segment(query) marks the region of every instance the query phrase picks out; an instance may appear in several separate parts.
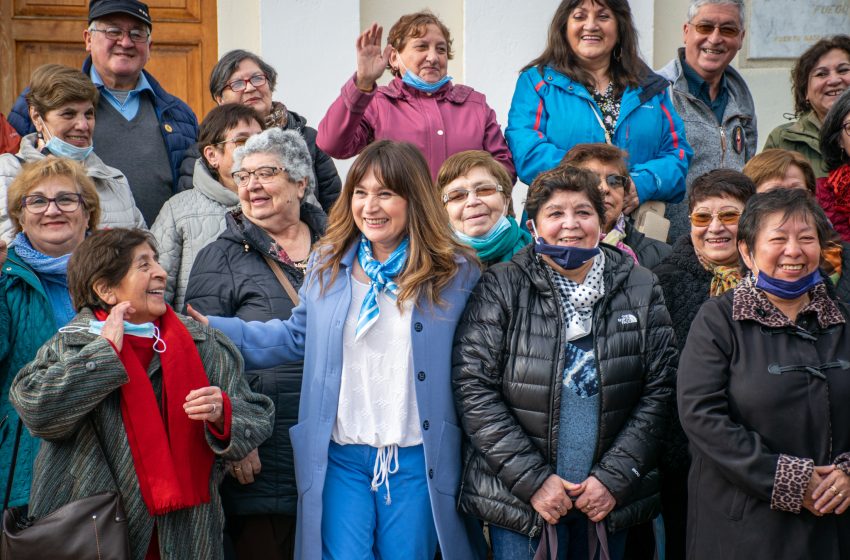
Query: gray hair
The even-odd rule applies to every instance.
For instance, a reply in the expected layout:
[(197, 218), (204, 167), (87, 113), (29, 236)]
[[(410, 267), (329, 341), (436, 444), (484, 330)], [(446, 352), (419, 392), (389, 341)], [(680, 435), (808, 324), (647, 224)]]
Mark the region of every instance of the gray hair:
[(244, 60), (250, 60), (254, 62), (266, 76), (270, 89), (273, 93), (276, 86), (277, 74), (276, 70), (258, 56), (246, 50), (237, 49), (230, 51), (221, 57), (211, 72), (209, 83), (209, 90), (214, 100), (221, 95), (227, 84), (230, 77)]
[(274, 127), (250, 137), (243, 147), (234, 150), (232, 172), (240, 171), (243, 159), (249, 155), (260, 154), (269, 154), (275, 156), (293, 181), (307, 180), (306, 198), (315, 192), (316, 181), (313, 166), (313, 162), (306, 143), (301, 134), (293, 130), (284, 130)]
[(696, 16), (698, 11), (702, 6), (709, 5), (731, 5), (738, 8), (739, 16), (739, 20), (742, 30), (745, 25), (745, 8), (743, 0), (691, 0), (688, 10), (687, 15), (688, 22), (691, 22)]

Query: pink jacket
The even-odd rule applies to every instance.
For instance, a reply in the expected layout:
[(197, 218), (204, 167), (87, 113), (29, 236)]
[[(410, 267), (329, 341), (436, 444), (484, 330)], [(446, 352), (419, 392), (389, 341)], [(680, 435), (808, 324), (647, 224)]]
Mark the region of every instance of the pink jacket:
[(449, 156), (464, 150), (483, 150), (488, 152), (507, 169), (514, 181), (516, 174), (511, 155), (493, 109), (488, 106), (484, 95), (467, 86), (448, 84), (433, 94), (424, 93), (408, 86), (396, 77), (388, 86), (379, 86), (373, 92), (365, 93), (357, 89), (353, 77), (343, 85), (340, 95), (331, 106), (319, 125), (316, 144), (331, 157), (342, 159), (355, 156), (372, 141), (379, 139), (410, 142), (420, 149), (428, 162), (432, 177), (436, 178), (441, 165)]

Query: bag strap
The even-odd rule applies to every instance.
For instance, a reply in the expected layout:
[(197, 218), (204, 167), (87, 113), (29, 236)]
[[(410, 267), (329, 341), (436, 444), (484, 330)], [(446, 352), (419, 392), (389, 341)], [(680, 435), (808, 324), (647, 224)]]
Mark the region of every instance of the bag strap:
[(263, 254), (262, 256), (295, 306), (299, 306), (299, 298), (297, 292), (276, 261), (272, 259), (269, 255)]
[(19, 417), (16, 430), (15, 441), (11, 461), (10, 469), (4, 498), (3, 507), (4, 512), (7, 509), (11, 494), (11, 489), (14, 478), (14, 475), (19, 447), (22, 431), (23, 423)]
[(592, 560), (596, 557), (597, 547), (600, 549), (599, 560), (611, 560), (611, 556), (609, 550), (606, 525), (604, 521), (597, 523), (592, 522), (588, 520), (589, 559)]
[(558, 556), (558, 543), (557, 532), (555, 526), (544, 522), (544, 526), (539, 543), (534, 556), (532, 560), (556, 560)]

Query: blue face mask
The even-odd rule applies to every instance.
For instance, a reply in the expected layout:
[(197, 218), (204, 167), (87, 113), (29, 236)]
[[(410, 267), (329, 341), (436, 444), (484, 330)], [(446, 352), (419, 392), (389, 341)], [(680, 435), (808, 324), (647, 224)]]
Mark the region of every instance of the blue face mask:
[[(161, 353), (165, 352), (167, 348), (166, 344), (160, 336), (160, 330), (151, 322), (140, 324), (136, 324), (124, 321), (124, 334), (145, 338), (150, 338), (155, 339), (153, 345), (154, 351)], [(101, 335), (106, 321), (90, 320), (88, 328), (81, 326), (68, 326), (60, 328), (59, 332), (67, 333), (74, 332), (89, 332), (96, 335)]]
[(817, 270), (797, 280), (791, 281), (787, 281), (771, 277), (763, 271), (759, 272), (756, 281), (756, 287), (779, 298), (791, 300), (798, 298), (812, 289), (823, 280), (820, 270)]
[(50, 136), (49, 140), (45, 143), (45, 148), (54, 155), (65, 158), (77, 161), (83, 161), (93, 152), (93, 145), (83, 148), (75, 146), (60, 139), (52, 134), (42, 119), (42, 124), (45, 130)]
[(538, 234), (533, 220), (531, 221), (535, 239), (534, 249), (535, 253), (550, 257), (554, 263), (566, 270), (576, 270), (599, 254), (600, 250), (598, 245), (592, 248), (585, 248), (570, 246), (566, 246), (552, 245), (545, 242)]
[(486, 247), (496, 239), (505, 231), (511, 229), (511, 223), (504, 214), (491, 228), (488, 232), (481, 236), (476, 237), (467, 235), (462, 232), (455, 230), (455, 235), (459, 241), (476, 249), (480, 247)]
[[(446, 84), (452, 80), (452, 77), (447, 75), (436, 82), (433, 83), (427, 82), (418, 76), (412, 73), (405, 68), (402, 79), (403, 82), (413, 88), (428, 93), (434, 93)], [(405, 65), (401, 62), (399, 54), (399, 61), (401, 66)]]

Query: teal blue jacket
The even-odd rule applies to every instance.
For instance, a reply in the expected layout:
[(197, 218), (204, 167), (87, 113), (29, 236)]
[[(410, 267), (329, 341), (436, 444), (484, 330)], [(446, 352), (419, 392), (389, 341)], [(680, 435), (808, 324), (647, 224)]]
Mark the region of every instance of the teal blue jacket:
[[(9, 388), (17, 372), (34, 358), (39, 348), (57, 332), (56, 323), (43, 287), (36, 273), (20, 259), (12, 246), (5, 263), (0, 266), (0, 420), (6, 419), (0, 429), (0, 501), (5, 496), (14, 445), (15, 431), (19, 416), (9, 401)], [(28, 503), (34, 461), (39, 447), (39, 440), (31, 436), (28, 430), (23, 429), (9, 505), (19, 505)]]

